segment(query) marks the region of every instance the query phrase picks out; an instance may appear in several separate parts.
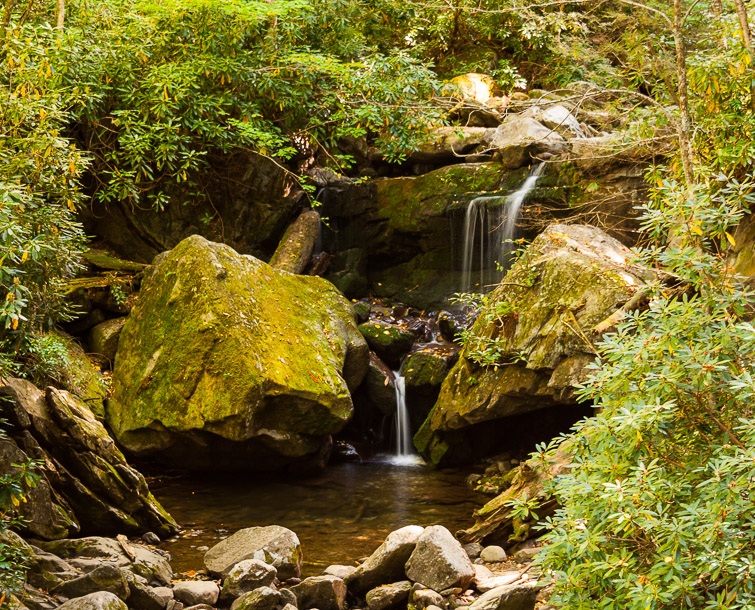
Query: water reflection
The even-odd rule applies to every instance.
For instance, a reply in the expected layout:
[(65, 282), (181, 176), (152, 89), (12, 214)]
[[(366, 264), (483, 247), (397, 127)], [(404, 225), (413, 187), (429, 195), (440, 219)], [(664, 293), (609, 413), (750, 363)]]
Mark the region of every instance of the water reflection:
[(173, 554), (173, 566), (180, 571), (202, 568), (202, 552), (197, 547), (210, 546), (237, 529), (258, 525), (282, 525), (295, 531), (302, 543), (307, 574), (319, 573), (325, 565), (347, 562), (371, 553), (390, 531), (409, 524), (429, 525), (441, 524), (453, 531), (471, 525), (473, 510), (481, 505), (485, 498), (471, 492), (464, 484), (465, 471), (434, 471), (422, 465), (397, 465), (386, 461), (376, 460), (359, 464), (341, 464), (330, 467), (326, 473), (314, 478), (294, 481), (276, 480), (245, 482), (239, 477), (226, 480), (176, 479), (165, 482), (154, 489), (156, 496), (187, 531), (176, 541), (162, 545)]

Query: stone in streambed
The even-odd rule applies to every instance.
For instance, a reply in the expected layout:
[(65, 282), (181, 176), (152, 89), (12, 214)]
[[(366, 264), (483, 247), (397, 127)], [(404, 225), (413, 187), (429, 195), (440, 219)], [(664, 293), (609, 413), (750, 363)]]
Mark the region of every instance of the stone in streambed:
[(276, 568), (278, 577), (282, 580), (301, 576), (302, 553), (299, 539), (293, 531), (280, 526), (269, 526), (247, 528), (240, 530), (211, 548), (204, 556), (204, 564), (209, 572), (227, 576), (235, 565), (247, 559), (258, 559)]
[(137, 580), (129, 582), (130, 594), (128, 601), (129, 607), (135, 610), (165, 610), (170, 602), (172, 602), (174, 598), (172, 589), (168, 587), (151, 587)]
[(69, 598), (76, 598), (85, 596), (89, 594), (104, 591), (112, 593), (123, 600), (127, 600), (130, 593), (128, 582), (119, 568), (113, 565), (104, 564), (88, 573), (63, 583), (54, 589), (52, 593)]
[(434, 607), (444, 609), (446, 608), (446, 603), (442, 595), (438, 592), (428, 588), (416, 582), (412, 588), (410, 593), (409, 600), (415, 610), (421, 610)]
[(221, 598), (225, 599), (238, 597), (257, 588), (271, 585), (275, 579), (277, 574), (276, 568), (258, 559), (247, 559), (238, 563), (231, 568), (223, 582), (221, 593)]
[(173, 593), (175, 598), (187, 606), (191, 606), (199, 604), (207, 604), (211, 606), (217, 602), (219, 596), (220, 590), (217, 584), (211, 581), (180, 581), (173, 584)]
[(331, 565), (324, 570), (324, 574), (336, 576), (343, 579), (354, 572), (357, 568), (355, 566), (339, 565)]
[(291, 591), (295, 594), (298, 610), (308, 610), (314, 608), (321, 610), (344, 610), (347, 590), (344, 580), (331, 574), (306, 578), (300, 583), (292, 587)]
[(471, 561), (461, 545), (444, 526), (431, 526), (426, 529), (416, 542), (416, 547), (406, 563), (406, 574), (409, 579), (422, 584), (436, 591), (442, 591), (449, 588), (458, 587), (466, 588), (471, 581), (475, 574)]
[(402, 358), (411, 348), (415, 340), (413, 333), (396, 325), (382, 322), (368, 322), (358, 326), (358, 330), (365, 338), (370, 348), (385, 362), (392, 367), (397, 368)]
[(373, 589), (366, 594), (366, 600), (369, 610), (387, 610), (404, 603), (408, 598), (412, 585), (410, 581), (401, 581), (394, 583), (380, 586)]
[(273, 588), (267, 587), (262, 587), (243, 595), (234, 601), (230, 610), (274, 610), (278, 606), (281, 599), (281, 593)]
[(126, 604), (114, 594), (109, 592), (101, 591), (70, 600), (58, 606), (58, 610), (127, 610)]
[(347, 576), (344, 580), (349, 590), (359, 596), (380, 585), (399, 581), (405, 577), (404, 567), (424, 530), (421, 526), (411, 525), (399, 529), (389, 534), (384, 542), (351, 574)]
[(501, 546), (492, 545), (484, 548), (479, 556), (485, 563), (499, 563), (507, 560), (507, 555), (505, 551)]
[(534, 610), (537, 594), (543, 587), (535, 582), (522, 582), (498, 587), (483, 594), (469, 606), (469, 610)]

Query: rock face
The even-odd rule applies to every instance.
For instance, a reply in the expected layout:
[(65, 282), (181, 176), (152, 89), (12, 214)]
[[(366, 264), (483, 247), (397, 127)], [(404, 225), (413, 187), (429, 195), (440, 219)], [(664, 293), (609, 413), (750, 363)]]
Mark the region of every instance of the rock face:
[(486, 310), (482, 312), (474, 328), (490, 344), (495, 343), (497, 366), (482, 366), (469, 359), (464, 352), (443, 383), (438, 401), (415, 438), (415, 444), (427, 460), (434, 464), (470, 459), (472, 440), (465, 436), (465, 428), (550, 406), (577, 404), (572, 390), (587, 374), (586, 367), (594, 358), (594, 343), (601, 334), (595, 328), (631, 298), (650, 274), (648, 270), (630, 266), (630, 251), (619, 242), (595, 227), (579, 225), (552, 225), (533, 242), (528, 255), (520, 260), (492, 295)]
[(4, 379), (0, 394), (10, 399), (2, 403), (2, 415), (10, 422), (9, 439), (0, 443), (0, 454), (9, 456), (11, 462), (0, 461), (0, 473), (7, 466), (30, 458), (42, 460), (42, 481), (31, 493), (32, 502), (22, 505), (22, 514), (30, 520), (28, 532), (40, 538), (55, 539), (78, 533), (93, 534), (120, 531), (136, 534), (150, 529), (167, 536), (177, 530), (177, 525), (151, 494), (143, 476), (130, 466), (105, 429), (85, 403), (66, 391), (49, 387), (44, 394), (28, 381), (17, 379)]
[(431, 526), (426, 529), (417, 541), (416, 547), (409, 558), (406, 565), (406, 575), (411, 580), (422, 584), (436, 591), (443, 591), (457, 586), (464, 590), (469, 585), (475, 575), (473, 566), (467, 554), (461, 545), (444, 526)]
[(330, 435), (340, 431), (353, 412), (349, 389), (360, 384), (369, 360), (367, 345), (357, 330), (351, 305), (327, 282), (318, 277), (298, 276), (273, 269), (263, 262), (193, 235), (157, 260), (143, 284), (142, 293), (121, 334), (113, 380), (113, 396), (108, 409), (108, 421), (121, 444), (138, 455), (158, 455), (161, 460), (200, 470), (233, 469), (281, 469), (296, 463), (323, 463), (330, 446)]
[(547, 127), (533, 118), (515, 115), (511, 115), (493, 132), (486, 138), (485, 143), (489, 148), (497, 150), (505, 167), (515, 169), (531, 163), (533, 159), (545, 153), (552, 155), (566, 152), (568, 148), (565, 139), (555, 131)]
[(204, 556), (204, 562), (207, 569), (212, 573), (228, 575), (236, 564), (248, 559), (258, 559), (276, 568), (279, 579), (284, 580), (301, 575), (302, 553), (300, 543), (295, 533), (281, 526), (268, 526), (247, 528), (240, 530), (211, 548)]
[(424, 530), (422, 527), (412, 525), (401, 528), (389, 534), (385, 541), (374, 551), (371, 556), (353, 572), (344, 579), (348, 589), (358, 595), (363, 595), (377, 586), (399, 581), (405, 578), (404, 567)]

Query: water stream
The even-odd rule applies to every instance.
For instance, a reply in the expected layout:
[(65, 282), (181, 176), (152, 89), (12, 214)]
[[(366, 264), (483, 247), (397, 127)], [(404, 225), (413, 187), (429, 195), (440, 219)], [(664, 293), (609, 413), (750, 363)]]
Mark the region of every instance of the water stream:
[[(514, 249), (513, 241), (517, 236), (517, 224), (522, 206), (528, 194), (532, 191), (543, 171), (545, 164), (541, 163), (532, 169), (520, 188), (509, 196), (490, 195), (480, 196), (471, 200), (467, 206), (463, 228), (462, 292), (484, 292), (487, 287), (500, 281), (508, 268), (510, 256)], [(479, 276), (474, 269), (479, 263)]]
[(389, 461), (394, 465), (403, 466), (420, 465), (424, 463), (420, 457), (413, 451), (411, 423), (406, 401), (405, 382), (404, 376), (398, 371), (394, 371), (394, 380), (396, 401), (397, 407), (395, 421), (395, 445), (394, 452)]

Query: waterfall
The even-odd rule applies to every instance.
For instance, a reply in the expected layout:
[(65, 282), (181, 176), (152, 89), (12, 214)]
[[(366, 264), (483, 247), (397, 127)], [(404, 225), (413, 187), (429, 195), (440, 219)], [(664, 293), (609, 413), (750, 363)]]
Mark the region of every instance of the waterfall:
[(397, 405), (395, 423), (395, 447), (391, 462), (397, 465), (415, 465), (423, 463), (421, 459), (413, 451), (411, 427), (408, 409), (406, 403), (405, 380), (404, 376), (398, 371), (393, 371), (394, 379), (396, 403)]
[[(479, 196), (470, 201), (466, 209), (463, 233), (462, 279), (461, 292), (484, 292), (487, 284), (497, 283), (503, 275), (497, 271), (496, 262), (506, 270), (511, 253), (515, 247), (509, 240), (516, 238), (516, 225), (522, 205), (528, 194), (535, 186), (544, 168), (544, 163), (539, 163), (529, 174), (519, 189), (508, 197), (494, 196)], [(479, 259), (479, 284), (473, 280), (473, 268)]]

